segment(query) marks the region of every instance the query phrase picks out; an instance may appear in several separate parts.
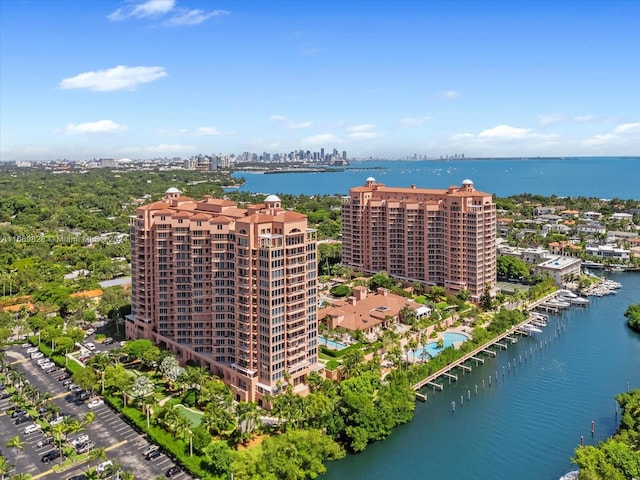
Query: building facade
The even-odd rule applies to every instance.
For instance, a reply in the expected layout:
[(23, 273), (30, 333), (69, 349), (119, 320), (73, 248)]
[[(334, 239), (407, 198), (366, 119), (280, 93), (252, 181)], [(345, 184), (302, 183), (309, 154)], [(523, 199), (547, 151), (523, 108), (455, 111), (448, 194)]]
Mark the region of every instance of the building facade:
[(450, 292), (469, 290), (476, 301), (484, 293), (487, 284), (494, 293), (496, 280), (496, 208), (491, 195), (475, 190), (471, 180), (465, 180), (460, 187), (454, 186), (444, 189), (399, 188), (387, 187), (370, 177), (363, 186), (350, 189), (349, 196), (343, 198), (342, 209), (342, 263), (362, 272), (374, 273), (384, 270), (392, 276), (402, 279), (443, 286)]
[(264, 395), (275, 395), (288, 382), (301, 394), (306, 388), (306, 378), (317, 366), (317, 277), (316, 232), (307, 228), (307, 216), (283, 209), (279, 198), (270, 194), (262, 204), (238, 208), (237, 203), (208, 196), (199, 201), (181, 195), (177, 189), (168, 189), (163, 200), (138, 208), (131, 220), (132, 276), (132, 313), (125, 322), (127, 339), (146, 338), (173, 352), (182, 363), (190, 360), (207, 367), (232, 387), (236, 400), (262, 402)]

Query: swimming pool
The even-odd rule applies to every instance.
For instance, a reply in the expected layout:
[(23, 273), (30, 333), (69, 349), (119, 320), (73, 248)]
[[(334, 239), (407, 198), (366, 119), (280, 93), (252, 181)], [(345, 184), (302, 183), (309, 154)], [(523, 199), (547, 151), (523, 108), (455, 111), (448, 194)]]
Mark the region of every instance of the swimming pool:
[(431, 342), (420, 348), (415, 350), (415, 353), (409, 351), (409, 358), (412, 359), (418, 360), (431, 358), (437, 355), (445, 348), (453, 346), (457, 342), (463, 342), (468, 340), (468, 337), (463, 334), (446, 332), (448, 333), (444, 333), (444, 344), (443, 348), (438, 348), (438, 342)]
[(323, 345), (331, 349), (336, 350), (341, 350), (347, 347), (347, 345), (328, 339), (324, 337), (320, 336), (319, 341), (320, 345)]

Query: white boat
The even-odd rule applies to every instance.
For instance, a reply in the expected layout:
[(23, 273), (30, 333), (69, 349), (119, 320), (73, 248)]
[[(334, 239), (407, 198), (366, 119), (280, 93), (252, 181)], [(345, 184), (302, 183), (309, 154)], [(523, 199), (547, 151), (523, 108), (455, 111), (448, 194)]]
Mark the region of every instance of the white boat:
[(571, 298), (570, 302), (574, 305), (583, 306), (589, 305), (590, 301), (587, 298), (581, 297), (576, 296), (575, 298)]
[(530, 324), (525, 324), (523, 325), (522, 326), (523, 330), (533, 333), (541, 333), (544, 331)]
[(565, 289), (560, 289), (562, 290), (558, 290), (557, 292), (559, 296), (567, 299), (576, 298), (577, 296), (575, 293), (569, 290)]

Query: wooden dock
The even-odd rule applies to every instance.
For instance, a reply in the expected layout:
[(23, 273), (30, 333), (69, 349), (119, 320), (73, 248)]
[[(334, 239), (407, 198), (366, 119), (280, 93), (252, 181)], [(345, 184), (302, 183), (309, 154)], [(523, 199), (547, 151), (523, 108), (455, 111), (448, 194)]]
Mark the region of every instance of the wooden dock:
[[(478, 347), (464, 356), (413, 385), (412, 388), (417, 391), (428, 385), (438, 389), (442, 391), (444, 388), (442, 384), (434, 383), (436, 379), (442, 376), (446, 376), (457, 379), (455, 375), (449, 373), (452, 369), (462, 365), (465, 361), (472, 360), (484, 363), (483, 359), (478, 357), (479, 354), (486, 353), (494, 357), (498, 354), (494, 351), (488, 348), (496, 344), (506, 350), (507, 345), (500, 343), (503, 339), (511, 340), (513, 334), (523, 331), (522, 326), (533, 321), (531, 316), (522, 322), (510, 328), (505, 332), (499, 335), (485, 344)], [(530, 305), (529, 308), (532, 309), (556, 294), (552, 294)]]

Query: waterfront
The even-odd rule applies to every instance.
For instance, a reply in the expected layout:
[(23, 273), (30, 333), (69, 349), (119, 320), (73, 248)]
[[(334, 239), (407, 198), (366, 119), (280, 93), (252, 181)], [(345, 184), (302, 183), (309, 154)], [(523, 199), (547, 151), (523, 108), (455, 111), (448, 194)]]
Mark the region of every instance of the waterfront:
[[(569, 460), (583, 435), (587, 444), (594, 444), (612, 434), (619, 423), (614, 396), (630, 387), (640, 388), (640, 336), (626, 327), (623, 314), (629, 304), (640, 302), (640, 274), (626, 273), (611, 276), (624, 285), (615, 296), (593, 297), (590, 308), (575, 307), (557, 316), (551, 316), (544, 332), (521, 340), (493, 358), (486, 357), (484, 365), (474, 366), (470, 375), (457, 371), (459, 381), (450, 385), (446, 379), (438, 379), (446, 387), (441, 394), (428, 389), (429, 400), (425, 403), (417, 403), (415, 417), (410, 423), (398, 428), (387, 440), (370, 445), (365, 452), (328, 465), (327, 479), (387, 479), (391, 478), (453, 480), (546, 479), (555, 480), (574, 468)], [(595, 436), (591, 436), (591, 421), (595, 421)], [(451, 404), (454, 400), (457, 404), (454, 414)], [(488, 384), (488, 376), (493, 376), (492, 386)]]
[(451, 185), (459, 185), (466, 177), (474, 181), (477, 189), (500, 196), (506, 196), (528, 192), (545, 196), (580, 196), (602, 198), (637, 198), (638, 192), (636, 178), (640, 178), (640, 157), (587, 157), (589, 158), (551, 159), (485, 159), (481, 160), (389, 161), (354, 162), (345, 170), (336, 172), (277, 174), (269, 175), (241, 172), (233, 173), (234, 178), (243, 177), (247, 182), (239, 189), (248, 192), (302, 194), (347, 194), (350, 187), (363, 185), (367, 177), (372, 176), (379, 182), (391, 186), (409, 186), (414, 182), (418, 188), (446, 188)]

